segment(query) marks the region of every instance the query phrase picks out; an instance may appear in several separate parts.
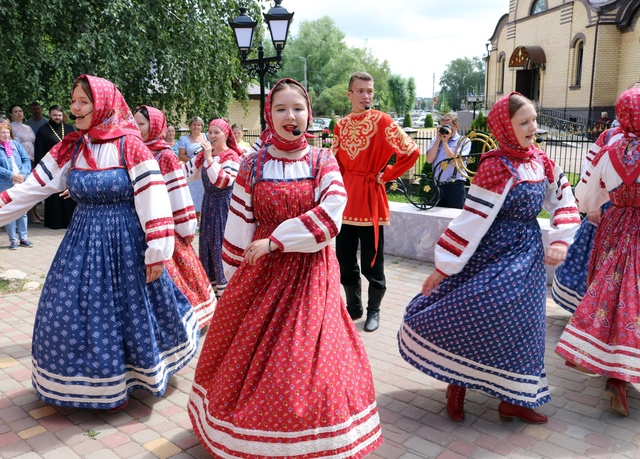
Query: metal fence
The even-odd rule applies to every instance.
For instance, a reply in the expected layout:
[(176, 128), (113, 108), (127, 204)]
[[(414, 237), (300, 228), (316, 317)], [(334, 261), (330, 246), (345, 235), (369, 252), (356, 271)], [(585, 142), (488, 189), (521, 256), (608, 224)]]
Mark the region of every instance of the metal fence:
[[(564, 122), (560, 122), (552, 116), (541, 114), (538, 119), (540, 132), (538, 142), (540, 146), (554, 162), (560, 166), (573, 186), (577, 185), (580, 177), (583, 161), (593, 140), (597, 139), (598, 132), (592, 132), (589, 128), (577, 123), (568, 124)], [(404, 175), (408, 178), (422, 174), (425, 166), (428, 147), (435, 133), (435, 129), (420, 129), (413, 138), (420, 150), (420, 156), (414, 167)], [(246, 132), (243, 139), (250, 144), (254, 143), (258, 136), (258, 132)], [(460, 131), (461, 135), (467, 135), (466, 131)]]

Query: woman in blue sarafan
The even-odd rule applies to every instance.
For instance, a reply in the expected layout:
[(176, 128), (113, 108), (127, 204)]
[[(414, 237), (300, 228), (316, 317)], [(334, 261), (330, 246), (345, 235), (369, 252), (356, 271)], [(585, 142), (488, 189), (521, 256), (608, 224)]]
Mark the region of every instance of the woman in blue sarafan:
[[(597, 217), (587, 215), (576, 234), (574, 243), (570, 247), (565, 261), (556, 269), (551, 289), (552, 298), (560, 307), (573, 314), (586, 292), (587, 288), (587, 275), (590, 257), (597, 225), (590, 221), (595, 218), (600, 219), (600, 214), (611, 207), (611, 202), (603, 204)], [(591, 146), (584, 160), (581, 177), (583, 176), (595, 157), (601, 149), (608, 145), (614, 134), (622, 131), (619, 127), (605, 130)]]
[[(563, 173), (534, 143), (537, 127), (535, 106), (522, 95), (514, 92), (501, 98), (494, 106), (488, 116), (489, 127), (499, 143), (499, 148), (484, 154), (460, 215), (453, 220), (438, 241), (436, 249), (436, 269), (423, 284), (422, 292), (408, 304), (398, 336), (399, 350), (405, 360), (428, 375), (447, 383), (447, 414), (455, 421), (464, 421), (463, 403), (467, 388), (477, 389), (502, 400), (498, 408), (501, 420), (507, 421), (518, 418), (531, 423), (545, 423), (548, 417), (533, 410), (550, 399), (544, 363), (546, 270), (544, 264), (557, 265), (563, 261), (581, 220), (570, 187)], [(551, 243), (545, 254), (537, 216), (543, 207), (549, 212), (551, 220)]]
[(144, 389), (156, 396), (162, 395), (167, 387), (169, 377), (189, 362), (196, 353), (199, 335), (196, 317), (192, 307), (170, 278), (163, 264), (172, 257), (174, 246), (174, 222), (166, 186), (157, 162), (142, 140), (133, 116), (122, 95), (113, 83), (98, 77), (83, 75), (74, 82), (71, 98), (71, 112), (75, 117), (78, 131), (69, 134), (48, 153), (24, 182), (0, 193), (0, 225), (13, 220), (50, 195), (68, 190), (70, 195), (78, 204), (45, 280), (34, 321), (32, 349), (32, 382), (38, 397), (51, 405), (119, 411), (126, 408), (130, 391)]

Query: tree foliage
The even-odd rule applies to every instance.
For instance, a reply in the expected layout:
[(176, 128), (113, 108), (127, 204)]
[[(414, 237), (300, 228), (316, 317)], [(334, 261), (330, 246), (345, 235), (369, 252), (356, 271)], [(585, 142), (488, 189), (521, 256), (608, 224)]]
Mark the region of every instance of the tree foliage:
[[(386, 81), (390, 73), (387, 61), (379, 62), (368, 49), (349, 47), (344, 40), (345, 35), (327, 15), (315, 20), (301, 22), (297, 34), (288, 38), (283, 54), (283, 65), (274, 77), (267, 80), (272, 84), (281, 78), (288, 77), (303, 82), (305, 59), (307, 66), (307, 82), (314, 113), (326, 115), (345, 113), (344, 102), (348, 100), (345, 93), (344, 99), (334, 92), (337, 85), (347, 85), (351, 74), (357, 71), (365, 71), (373, 75), (375, 87), (375, 107), (385, 110), (387, 106)], [(337, 105), (331, 105), (330, 101), (334, 101)], [(265, 48), (269, 47), (265, 42)]]
[(313, 110), (314, 114), (335, 115), (343, 116), (349, 113), (351, 109), (351, 103), (347, 96), (348, 86), (347, 82), (342, 84), (339, 84), (325, 90), (316, 98), (313, 104)]
[(447, 101), (453, 110), (458, 110), (465, 100), (468, 93), (473, 93), (477, 94), (481, 92), (484, 85), (484, 65), (482, 60), (478, 57), (468, 58), (455, 59), (448, 64), (439, 81), (441, 86), (441, 90), (447, 94)]
[[(0, 4), (0, 22), (3, 32), (0, 36), (0, 49), (5, 59), (5, 73), (0, 81), (0, 104), (6, 109), (13, 103), (27, 105), (34, 100), (40, 101), (45, 108), (55, 103), (67, 107), (72, 83), (78, 75), (85, 73), (107, 78), (117, 85), (131, 107), (144, 103), (150, 103), (166, 111), (173, 118), (196, 115), (206, 118), (213, 113), (226, 113), (229, 101), (233, 98), (246, 99), (247, 73), (240, 63), (237, 48), (228, 21), (238, 15), (238, 2), (233, 0), (77, 0), (70, 2), (63, 0), (3, 0)], [(260, 16), (257, 2), (249, 2), (249, 13), (255, 18)]]
[(386, 79), (389, 93), (389, 104), (397, 114), (407, 114), (415, 104), (416, 96), (415, 81), (413, 77), (406, 79), (399, 75), (395, 74)]

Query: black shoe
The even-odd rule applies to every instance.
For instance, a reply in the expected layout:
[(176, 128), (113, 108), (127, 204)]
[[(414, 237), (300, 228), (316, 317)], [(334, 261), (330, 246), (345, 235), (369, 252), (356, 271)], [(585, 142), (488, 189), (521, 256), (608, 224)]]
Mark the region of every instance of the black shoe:
[(26, 240), (20, 240), (20, 245), (21, 247), (32, 248), (33, 246), (33, 244), (29, 241), (25, 239)]
[(361, 318), (363, 315), (364, 311), (362, 305), (347, 305), (347, 310), (352, 320), (356, 320)]
[(368, 311), (364, 329), (365, 332), (373, 332), (379, 328), (379, 321), (380, 315), (379, 311)]

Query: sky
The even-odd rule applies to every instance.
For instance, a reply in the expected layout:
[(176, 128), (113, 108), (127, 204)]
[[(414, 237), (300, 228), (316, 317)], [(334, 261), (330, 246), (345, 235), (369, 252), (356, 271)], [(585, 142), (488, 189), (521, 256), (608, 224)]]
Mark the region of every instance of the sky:
[(301, 22), (314, 20), (327, 15), (345, 35), (345, 42), (352, 47), (367, 47), (379, 61), (387, 60), (392, 72), (405, 78), (414, 77), (416, 84), (417, 97), (431, 97), (434, 90), (434, 73), (435, 77), (435, 92), (439, 91), (439, 79), (451, 61), (460, 58), (483, 57), (486, 53), (486, 43), (493, 34), (500, 18), (508, 12), (509, 0), (451, 0), (447, 1), (427, 0), (316, 0), (283, 0), (281, 6), (294, 13), (294, 21), (289, 32), (295, 35)]

